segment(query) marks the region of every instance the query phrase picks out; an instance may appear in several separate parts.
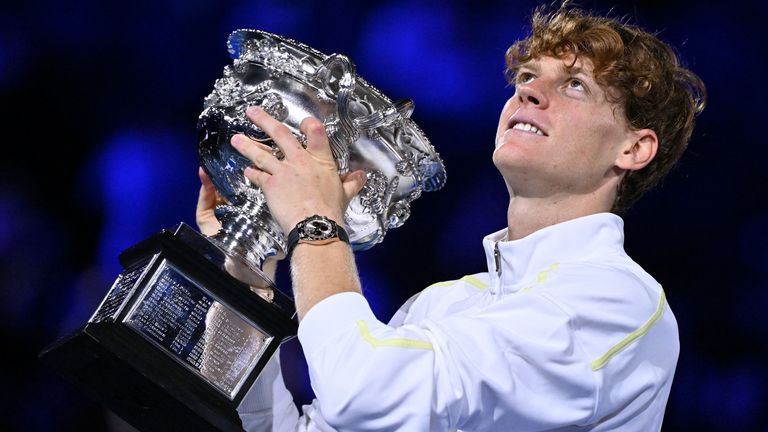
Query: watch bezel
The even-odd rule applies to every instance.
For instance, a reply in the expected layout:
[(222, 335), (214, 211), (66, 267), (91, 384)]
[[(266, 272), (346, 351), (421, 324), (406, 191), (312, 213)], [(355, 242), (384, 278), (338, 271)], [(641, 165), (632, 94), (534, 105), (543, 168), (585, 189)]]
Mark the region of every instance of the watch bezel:
[[(341, 241), (350, 244), (349, 237), (343, 225), (338, 224), (336, 221), (325, 216), (316, 215), (308, 217), (301, 221), (288, 233), (287, 240), (287, 256), (290, 258), (295, 247), (300, 244), (325, 245), (337, 241)], [(324, 232), (320, 235), (314, 235), (310, 232), (306, 232), (306, 225), (311, 222), (321, 222), (331, 228), (330, 232)]]
[(334, 221), (324, 216), (314, 215), (303, 220), (299, 225), (299, 242), (304, 242), (321, 241), (339, 237), (338, 232), (338, 224)]

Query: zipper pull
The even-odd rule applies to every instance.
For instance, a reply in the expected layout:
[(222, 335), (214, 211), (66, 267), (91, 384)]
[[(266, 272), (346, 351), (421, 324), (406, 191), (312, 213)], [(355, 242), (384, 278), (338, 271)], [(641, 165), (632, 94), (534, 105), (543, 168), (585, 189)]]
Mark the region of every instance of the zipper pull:
[(497, 275), (501, 276), (501, 261), (500, 252), (498, 247), (498, 243), (497, 241), (494, 245), (494, 258), (496, 269)]

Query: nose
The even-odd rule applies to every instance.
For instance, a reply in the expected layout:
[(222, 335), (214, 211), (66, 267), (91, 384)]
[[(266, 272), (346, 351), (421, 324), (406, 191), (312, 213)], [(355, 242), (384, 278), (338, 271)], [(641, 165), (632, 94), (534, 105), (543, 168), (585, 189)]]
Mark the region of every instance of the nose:
[(538, 87), (539, 82), (535, 81), (531, 83), (518, 85), (517, 90), (517, 95), (521, 104), (523, 105), (530, 104), (538, 108), (543, 109), (548, 106), (548, 98), (544, 91)]

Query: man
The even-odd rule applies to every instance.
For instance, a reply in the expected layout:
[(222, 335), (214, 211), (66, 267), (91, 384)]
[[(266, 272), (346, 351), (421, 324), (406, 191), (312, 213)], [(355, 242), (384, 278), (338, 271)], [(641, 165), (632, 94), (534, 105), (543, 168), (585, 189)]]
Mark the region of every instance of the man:
[[(300, 418), (284, 386), (276, 360), (269, 365), (241, 406), (241, 417), (248, 430), (370, 430), (374, 431), (525, 430), (659, 431), (679, 351), (677, 326), (660, 285), (624, 253), (622, 212), (669, 171), (688, 143), (696, 114), (703, 108), (704, 86), (694, 74), (681, 67), (673, 51), (649, 33), (614, 20), (591, 16), (575, 9), (562, 8), (550, 13), (534, 12), (531, 36), (513, 45), (507, 53), (508, 68), (516, 90), (502, 110), (492, 159), (506, 182), (510, 198), (506, 228), (483, 239), (489, 271), (432, 286), (407, 302), (386, 325), (375, 318), (362, 294), (349, 244), (334, 237), (321, 244), (298, 242), (292, 247), (291, 274), (300, 323), (299, 333), (317, 398)], [(305, 150), (286, 127), (258, 109), (249, 109), (248, 117), (273, 138), (286, 157), (278, 161), (267, 147), (238, 134), (231, 144), (254, 163), (244, 174), (264, 191), (271, 213), (286, 233), (314, 214), (341, 222), (345, 207), (365, 182), (364, 174), (356, 171), (339, 180), (322, 123), (307, 118), (300, 127), (308, 139)], [(202, 231), (213, 232), (217, 226), (211, 215), (215, 192), (204, 175), (197, 215)]]

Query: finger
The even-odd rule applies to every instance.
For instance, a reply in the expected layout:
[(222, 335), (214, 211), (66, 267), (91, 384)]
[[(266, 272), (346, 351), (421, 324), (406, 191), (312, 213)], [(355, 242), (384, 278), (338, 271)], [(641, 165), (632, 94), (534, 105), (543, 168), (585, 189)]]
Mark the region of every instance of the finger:
[(325, 127), (321, 121), (313, 117), (308, 117), (302, 120), (299, 129), (307, 138), (307, 150), (316, 156), (327, 157), (333, 160), (333, 153), (331, 153), (331, 147), (328, 141), (328, 135), (325, 131)]
[(212, 182), (202, 167), (199, 167), (198, 174), (201, 181), (201, 187), (198, 199), (198, 210), (203, 209), (212, 208), (216, 203), (216, 190)]
[(240, 153), (247, 158), (252, 161), (257, 168), (266, 172), (273, 173), (279, 168), (280, 164), (276, 157), (272, 155), (271, 148), (262, 144), (257, 143), (242, 134), (237, 134), (232, 137), (231, 142), (232, 146)]
[(221, 226), (214, 213), (214, 209), (219, 198), (214, 186), (210, 179), (201, 167), (198, 172), (201, 181), (201, 185), (196, 210), (196, 222), (201, 233), (208, 236), (213, 235), (219, 231)]
[(202, 167), (200, 167), (198, 173), (202, 185), (201, 188), (202, 193), (202, 188), (206, 188), (206, 194), (212, 192), (214, 196), (214, 203), (217, 205), (226, 204), (226, 202), (217, 189), (210, 178)]
[(212, 183), (209, 177), (201, 165), (198, 170), (198, 175), (203, 185), (210, 184), (212, 187)]
[(257, 126), (270, 136), (281, 151), (288, 157), (295, 152), (303, 149), (299, 142), (287, 126), (272, 117), (262, 109), (256, 106), (252, 106), (247, 109), (246, 113), (249, 119)]
[(361, 191), (365, 184), (367, 180), (367, 176), (365, 172), (361, 170), (356, 170), (358, 171), (351, 172), (344, 176), (342, 180), (342, 184), (346, 201), (349, 202)]
[(254, 185), (258, 187), (262, 188), (271, 175), (267, 172), (249, 167), (244, 170), (244, 174), (249, 181)]

